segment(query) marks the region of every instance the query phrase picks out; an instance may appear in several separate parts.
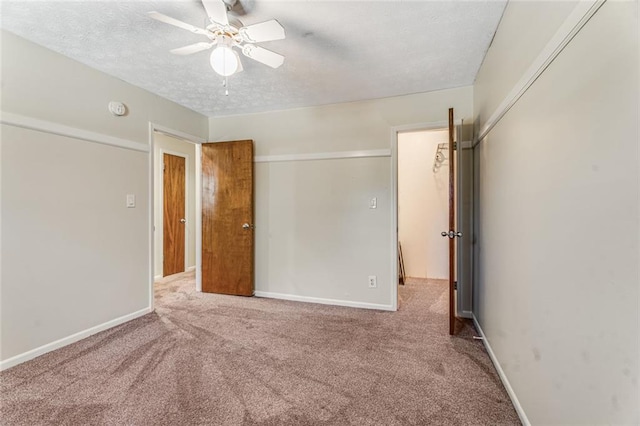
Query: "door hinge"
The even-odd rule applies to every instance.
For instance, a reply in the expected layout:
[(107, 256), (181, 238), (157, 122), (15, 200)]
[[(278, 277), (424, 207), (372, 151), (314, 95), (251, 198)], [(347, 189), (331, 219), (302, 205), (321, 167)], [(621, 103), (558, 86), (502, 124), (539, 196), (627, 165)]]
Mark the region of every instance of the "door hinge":
[(458, 288), (458, 282), (456, 281), (454, 281), (454, 290), (457, 290)]

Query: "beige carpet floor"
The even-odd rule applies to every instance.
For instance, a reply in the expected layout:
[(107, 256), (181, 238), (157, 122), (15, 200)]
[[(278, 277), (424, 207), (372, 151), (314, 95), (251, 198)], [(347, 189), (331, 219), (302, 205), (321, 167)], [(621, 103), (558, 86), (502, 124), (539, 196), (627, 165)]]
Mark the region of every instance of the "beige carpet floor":
[(1, 425), (452, 425), (517, 425), (519, 420), (481, 342), (471, 339), (475, 331), (466, 323), (457, 338), (447, 335), (447, 288), (445, 283), (411, 280), (400, 289), (400, 311), (393, 313), (274, 300), (195, 293), (193, 272), (166, 278), (157, 285), (155, 312), (0, 373)]

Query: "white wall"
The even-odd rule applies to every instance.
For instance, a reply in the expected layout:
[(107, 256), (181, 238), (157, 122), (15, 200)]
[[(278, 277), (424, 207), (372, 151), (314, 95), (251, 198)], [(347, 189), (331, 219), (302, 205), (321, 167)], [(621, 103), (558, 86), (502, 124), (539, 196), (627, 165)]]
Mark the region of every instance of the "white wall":
[[(434, 173), (433, 166), (438, 144), (448, 143), (448, 131), (435, 131), (406, 132), (398, 134), (398, 213), (399, 239), (402, 245), (406, 276), (439, 279), (448, 279), (448, 239), (443, 239), (439, 233), (448, 229), (448, 159)], [(448, 156), (448, 152), (444, 150), (443, 155)]]
[[(475, 312), (498, 361), (531, 424), (636, 424), (640, 423), (638, 383), (639, 369), (639, 254), (638, 71), (638, 2), (608, 2), (599, 10), (477, 148), (479, 223)], [(491, 87), (502, 78), (502, 72), (520, 52), (517, 42), (523, 34), (533, 34), (544, 21), (560, 23), (569, 12), (565, 3), (543, 4), (544, 16), (528, 14), (532, 4), (510, 1), (475, 87)], [(478, 114), (484, 105), (497, 105), (490, 91), (478, 90), (475, 98)], [(527, 52), (531, 59), (539, 52)], [(483, 111), (485, 119), (492, 111)]]
[(163, 180), (162, 166), (163, 162), (162, 152), (173, 154), (182, 154), (187, 157), (186, 164), (186, 204), (187, 214), (185, 228), (188, 243), (185, 248), (186, 267), (195, 267), (195, 225), (196, 221), (195, 192), (195, 172), (196, 168), (195, 153), (195, 144), (180, 139), (155, 132), (154, 137), (154, 215), (155, 222), (154, 245), (155, 258), (154, 273), (155, 278), (162, 277), (163, 271), (163, 206), (162, 202)]
[[(149, 136), (148, 125), (150, 121), (168, 128), (205, 138), (208, 131), (208, 118), (144, 90), (107, 75), (57, 53), (32, 43), (6, 31), (0, 31), (0, 41), (2, 45), (2, 111), (17, 114), (126, 139), (148, 145)], [(114, 100), (124, 102), (128, 108), (127, 117), (114, 117), (108, 112), (107, 104)]]
[[(144, 312), (150, 307), (149, 291), (152, 272), (150, 264), (150, 186), (149, 121), (204, 138), (208, 124), (205, 117), (3, 31), (1, 35), (2, 134), (1, 141), (1, 230), (2, 264), (0, 289), (1, 359), (3, 369), (97, 329)], [(29, 123), (42, 119), (54, 126), (66, 126), (74, 132), (95, 132), (103, 142), (115, 137), (126, 141), (132, 150), (13, 126), (17, 114)], [(120, 100), (128, 106), (129, 114), (117, 119), (108, 112), (107, 105), (110, 100)], [(125, 208), (125, 196), (130, 193), (136, 194), (137, 207), (132, 209)]]
[(247, 115), (215, 118), (210, 118), (210, 139), (218, 141), (229, 140), (254, 139), (257, 156), (268, 155), (328, 152), (390, 148), (390, 131), (391, 127), (417, 123), (438, 122), (446, 122), (449, 107), (454, 107), (456, 111), (456, 120), (465, 118), (465, 122), (472, 122), (472, 86), (461, 88), (374, 100), (339, 104)]
[[(256, 168), (256, 291), (321, 299), (328, 299), (366, 303), (379, 307), (389, 305), (389, 231), (381, 225), (389, 222), (389, 160), (385, 158), (293, 162), (259, 163)], [(377, 275), (379, 288), (367, 289), (367, 275)], [(377, 197), (379, 209), (368, 209), (370, 197)]]
[[(148, 201), (147, 172), (148, 154), (2, 125), (2, 340), (2, 360), (6, 359), (104, 322), (138, 311), (148, 306)], [(126, 194), (136, 194), (137, 208), (126, 208)]]
[(474, 85), (474, 125), (477, 129), (481, 124), (486, 122), (512, 88), (520, 79), (523, 74), (556, 32), (565, 19), (579, 1), (574, 0), (549, 1), (518, 1), (516, 6), (506, 7), (499, 27), (499, 31), (494, 38), (476, 77)]
[[(472, 114), (472, 89), (463, 88), (384, 99), (232, 117), (210, 119), (210, 141), (251, 139), (255, 140), (255, 154), (267, 162), (256, 162), (255, 190), (256, 194), (256, 293), (316, 301), (342, 302), (356, 306), (390, 309), (397, 278), (391, 276), (391, 264), (396, 261), (392, 252), (391, 157), (278, 162), (268, 160), (268, 156), (391, 149), (391, 127), (417, 123), (446, 121), (449, 106), (456, 108), (458, 118), (470, 119)], [(377, 275), (378, 289), (368, 289), (367, 277)], [(368, 208), (369, 199), (377, 196), (378, 208), (374, 210)]]

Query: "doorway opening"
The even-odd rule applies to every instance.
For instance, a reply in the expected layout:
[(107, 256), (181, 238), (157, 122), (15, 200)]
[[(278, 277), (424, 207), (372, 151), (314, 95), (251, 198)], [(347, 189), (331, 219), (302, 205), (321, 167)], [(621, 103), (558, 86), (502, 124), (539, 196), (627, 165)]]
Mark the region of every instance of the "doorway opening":
[(404, 272), (407, 280), (412, 279), (444, 281), (449, 279), (448, 260), (448, 248), (440, 234), (443, 230), (448, 229), (449, 166), (448, 149), (448, 129), (434, 129), (398, 133), (398, 242), (403, 256)]
[(198, 212), (200, 208), (198, 198), (200, 145), (194, 141), (167, 132), (154, 129), (152, 133), (153, 141), (153, 188), (154, 236), (153, 251), (154, 255), (153, 270), (154, 282), (181, 273), (195, 271), (198, 260), (197, 252), (198, 238)]

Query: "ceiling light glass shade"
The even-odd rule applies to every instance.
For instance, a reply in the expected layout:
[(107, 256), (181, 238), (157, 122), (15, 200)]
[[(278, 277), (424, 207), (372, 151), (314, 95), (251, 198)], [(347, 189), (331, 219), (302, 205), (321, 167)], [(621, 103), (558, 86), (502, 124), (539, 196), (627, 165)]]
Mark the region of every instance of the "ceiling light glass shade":
[(210, 63), (214, 71), (220, 75), (226, 77), (235, 73), (238, 69), (239, 61), (237, 56), (230, 46), (221, 45), (214, 49), (210, 58)]

